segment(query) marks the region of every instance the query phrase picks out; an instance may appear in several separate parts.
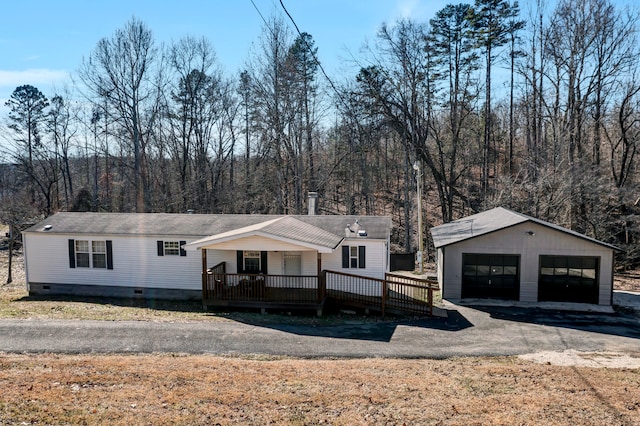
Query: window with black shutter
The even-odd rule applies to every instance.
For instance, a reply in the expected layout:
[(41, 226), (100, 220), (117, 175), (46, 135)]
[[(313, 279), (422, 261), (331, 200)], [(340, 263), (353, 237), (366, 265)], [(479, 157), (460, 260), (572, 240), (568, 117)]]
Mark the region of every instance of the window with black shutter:
[(366, 246), (342, 246), (342, 268), (347, 269), (362, 269), (366, 268)]
[(70, 268), (80, 268), (113, 269), (113, 246), (111, 240), (78, 240), (68, 239), (68, 255)]

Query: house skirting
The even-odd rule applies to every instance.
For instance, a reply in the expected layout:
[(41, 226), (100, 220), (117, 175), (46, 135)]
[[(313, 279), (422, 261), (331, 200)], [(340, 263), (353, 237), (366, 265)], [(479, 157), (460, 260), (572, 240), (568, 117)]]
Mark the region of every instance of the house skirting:
[(83, 285), (73, 284), (45, 283), (35, 283), (31, 282), (29, 285), (29, 295), (59, 295), (82, 296), (112, 297), (125, 298), (155, 299), (178, 300), (202, 300), (202, 291), (198, 290), (171, 289), (124, 286)]

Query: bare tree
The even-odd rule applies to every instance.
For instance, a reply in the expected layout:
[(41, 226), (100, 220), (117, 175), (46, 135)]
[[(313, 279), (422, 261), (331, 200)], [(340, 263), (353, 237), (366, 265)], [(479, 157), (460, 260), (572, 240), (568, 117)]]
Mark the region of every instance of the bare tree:
[(83, 61), (79, 74), (81, 79), (98, 100), (103, 100), (112, 111), (114, 120), (126, 133), (133, 157), (133, 186), (135, 197), (135, 210), (139, 212), (145, 211), (149, 188), (146, 173), (145, 157), (148, 138), (157, 115), (160, 81), (159, 53), (154, 44), (152, 32), (142, 21), (132, 17), (122, 28), (117, 30), (112, 37), (101, 39), (90, 56)]

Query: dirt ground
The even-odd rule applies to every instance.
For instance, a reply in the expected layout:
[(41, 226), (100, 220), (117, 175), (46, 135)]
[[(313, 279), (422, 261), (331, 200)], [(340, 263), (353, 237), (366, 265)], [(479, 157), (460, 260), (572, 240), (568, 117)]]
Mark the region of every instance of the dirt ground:
[(623, 273), (616, 273), (614, 276), (614, 290), (628, 291), (635, 292), (640, 292), (640, 271), (631, 271)]
[(583, 367), (564, 367), (536, 364), (514, 358), (467, 358), (443, 360), (314, 360), (165, 355), (111, 356), (77, 356), (0, 354), (0, 424), (160, 424), (229, 425), (233, 424), (344, 425), (567, 425), (640, 425), (640, 369), (598, 369)]

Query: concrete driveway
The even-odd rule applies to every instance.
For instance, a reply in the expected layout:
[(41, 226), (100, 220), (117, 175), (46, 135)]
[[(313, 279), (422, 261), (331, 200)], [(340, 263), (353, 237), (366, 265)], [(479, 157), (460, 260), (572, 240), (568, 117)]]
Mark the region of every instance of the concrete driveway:
[(483, 307), (454, 305), (447, 308), (447, 317), (415, 321), (390, 321), (377, 323), (334, 325), (318, 327), (295, 325), (267, 325), (233, 322), (204, 322), (178, 323), (36, 320), (0, 320), (0, 351), (10, 352), (99, 353), (152, 353), (156, 352), (230, 354), (259, 354), (301, 357), (385, 357), (440, 358), (456, 356), (513, 355), (549, 351), (610, 351), (640, 354), (640, 318), (634, 313), (624, 314), (580, 313), (498, 306)]

